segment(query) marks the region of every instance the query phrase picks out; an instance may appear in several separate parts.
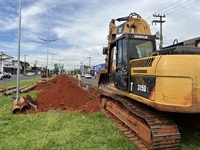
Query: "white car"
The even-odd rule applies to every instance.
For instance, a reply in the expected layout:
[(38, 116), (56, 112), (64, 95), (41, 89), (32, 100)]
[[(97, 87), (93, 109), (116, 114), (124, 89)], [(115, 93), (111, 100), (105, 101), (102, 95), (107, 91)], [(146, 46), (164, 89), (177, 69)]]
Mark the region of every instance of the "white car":
[(85, 74), (83, 73), (82, 72), (81, 77), (85, 77)]
[(3, 80), (3, 74), (4, 73), (0, 72), (0, 80)]
[(3, 77), (6, 78), (11, 78), (12, 74), (11, 76), (11, 73), (7, 72), (3, 72)]
[(86, 78), (90, 79), (93, 77), (89, 74), (85, 74), (85, 78), (88, 79)]
[(27, 76), (32, 76), (36, 74), (33, 72), (29, 72), (28, 71)]

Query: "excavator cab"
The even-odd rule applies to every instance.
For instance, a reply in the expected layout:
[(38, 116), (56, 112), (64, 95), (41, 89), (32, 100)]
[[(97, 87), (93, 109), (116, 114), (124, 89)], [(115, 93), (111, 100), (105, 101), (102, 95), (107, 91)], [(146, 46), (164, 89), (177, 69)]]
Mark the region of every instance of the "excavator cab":
[(104, 47), (103, 52), (103, 54), (107, 54), (106, 63), (107, 63), (107, 67), (105, 70), (104, 68), (100, 70), (99, 76), (99, 80), (98, 85), (107, 84), (114, 86), (114, 87), (125, 91), (129, 91), (130, 88), (128, 83), (130, 83), (130, 73), (131, 67), (130, 65), (132, 60), (146, 57), (150, 57), (152, 53), (156, 51), (155, 38), (153, 35), (147, 35), (137, 34), (127, 33), (122, 35), (115, 40), (113, 40), (110, 44), (110, 49)]

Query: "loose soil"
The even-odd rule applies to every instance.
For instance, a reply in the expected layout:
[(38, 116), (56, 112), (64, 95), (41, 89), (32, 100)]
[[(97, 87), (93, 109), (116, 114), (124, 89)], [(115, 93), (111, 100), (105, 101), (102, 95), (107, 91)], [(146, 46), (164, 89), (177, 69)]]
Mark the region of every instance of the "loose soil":
[(87, 92), (84, 87), (85, 83), (81, 82), (81, 87), (78, 87), (78, 82), (76, 78), (69, 76), (63, 75), (59, 75), (57, 76), (52, 78), (47, 81), (42, 82), (38, 83), (35, 89), (35, 90), (39, 90), (42, 91), (38, 93), (36, 98), (37, 106), (38, 111), (37, 112), (30, 109), (28, 112), (29, 113), (45, 112), (50, 110), (61, 109), (66, 112), (68, 113), (77, 112), (86, 114), (90, 114), (94, 112), (96, 112), (100, 110), (100, 94), (105, 91), (91, 84), (87, 84), (89, 85), (89, 89)]

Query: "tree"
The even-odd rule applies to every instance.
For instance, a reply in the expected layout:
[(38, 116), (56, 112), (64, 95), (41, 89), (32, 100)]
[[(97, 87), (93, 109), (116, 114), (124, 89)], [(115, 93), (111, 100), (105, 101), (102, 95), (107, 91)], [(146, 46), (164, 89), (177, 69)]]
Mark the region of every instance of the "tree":
[(31, 65), (27, 62), (25, 62), (25, 68), (31, 67), (29, 66)]

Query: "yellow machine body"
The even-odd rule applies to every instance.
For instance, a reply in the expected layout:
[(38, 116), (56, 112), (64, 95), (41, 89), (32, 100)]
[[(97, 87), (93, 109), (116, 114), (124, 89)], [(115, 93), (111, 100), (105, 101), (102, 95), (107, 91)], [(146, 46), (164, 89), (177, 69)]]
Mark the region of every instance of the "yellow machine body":
[[(108, 47), (103, 49), (103, 54), (106, 54), (106, 67), (99, 69), (99, 79), (98, 84), (100, 85), (104, 84), (111, 90), (126, 96), (132, 99), (148, 105), (158, 110), (166, 112), (191, 113), (200, 113), (200, 52), (200, 48), (193, 49), (189, 47), (185, 48), (184, 47), (172, 48), (163, 53), (163, 50), (156, 50), (155, 37), (151, 35), (151, 32), (149, 26), (146, 21), (141, 18), (137, 13), (133, 13), (132, 16), (116, 19), (118, 21), (126, 21), (117, 27), (114, 19), (112, 19), (109, 26)], [(136, 47), (138, 51), (142, 51), (140, 55), (136, 58), (130, 58)], [(120, 59), (122, 59), (127, 62), (120, 64)], [(117, 37), (118, 34), (123, 34), (119, 37)], [(121, 53), (125, 54), (120, 58)], [(118, 43), (122, 43), (120, 48)], [(121, 47), (123, 48), (120, 52)]]
[[(147, 88), (148, 80), (146, 82), (143, 78), (150, 77), (155, 77), (155, 85), (151, 91), (147, 91), (147, 89), (140, 89), (144, 92), (149, 92), (149, 97), (147, 98), (143, 97), (141, 93), (140, 95), (131, 93), (131, 88), (129, 92), (121, 90), (116, 88), (113, 83), (110, 83), (106, 86), (111, 90), (126, 96), (132, 99), (148, 105), (157, 109), (158, 110), (166, 112), (191, 113), (200, 113), (200, 55), (161, 55), (155, 56), (139, 59), (133, 60), (130, 63), (131, 69), (130, 67), (131, 77), (137, 76), (137, 80), (134, 84), (141, 86), (147, 86), (143, 88)], [(129, 82), (131, 87), (133, 83)]]

